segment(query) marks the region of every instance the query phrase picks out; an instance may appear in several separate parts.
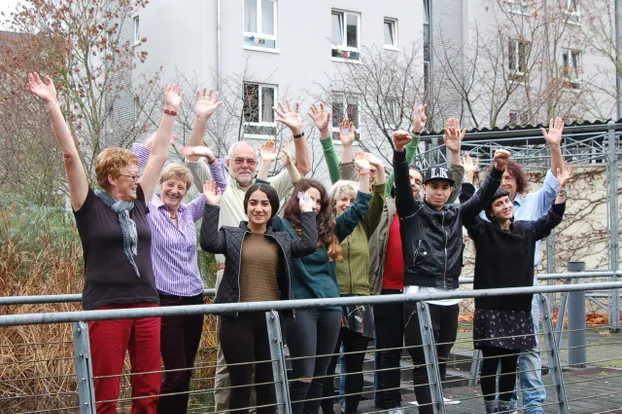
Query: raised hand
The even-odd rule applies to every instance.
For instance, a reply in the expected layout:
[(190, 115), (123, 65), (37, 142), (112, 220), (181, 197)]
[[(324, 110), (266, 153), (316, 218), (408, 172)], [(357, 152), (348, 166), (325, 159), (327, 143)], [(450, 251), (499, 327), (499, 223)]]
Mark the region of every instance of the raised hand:
[(460, 151), (462, 139), (463, 139), (466, 133), (466, 129), (460, 130), (460, 124), (458, 120), (451, 118), (447, 121), (445, 130), (445, 134), (443, 138), (445, 144), (447, 148), (451, 151), (455, 153)]
[(475, 158), (474, 160), (470, 155), (470, 153), (468, 153), (463, 157), (462, 164), (463, 166), (465, 171), (465, 175), (470, 174), (472, 175), (479, 170), (479, 159)]
[(206, 87), (201, 91), (197, 90), (195, 97), (196, 101), (195, 106), (195, 113), (197, 118), (209, 119), (216, 110), (222, 105), (222, 101), (218, 101), (219, 94), (212, 89), (210, 89), (208, 93)]
[(368, 155), (363, 152), (357, 152), (355, 155), (355, 164), (359, 171), (360, 172), (366, 172), (370, 170), (370, 163), (367, 156)]
[(549, 131), (547, 132), (545, 128), (541, 128), (541, 131), (548, 145), (560, 145), (561, 143), (562, 135), (564, 127), (564, 123), (561, 118), (557, 117), (554, 121), (551, 117), (549, 125)]
[(559, 168), (557, 168), (556, 175), (560, 185), (560, 189), (564, 189), (566, 185), (572, 177), (573, 175), (574, 168), (574, 164), (566, 162), (564, 170), (562, 171), (561, 172)]
[(277, 152), (275, 149), (275, 140), (268, 140), (262, 144), (260, 153), (261, 157), (262, 163), (270, 163), (276, 160), (277, 156)]
[(427, 107), (427, 104), (419, 105), (415, 103), (413, 114), (413, 132), (419, 134), (425, 130), (425, 125), (427, 118), (425, 111)]
[(290, 145), (289, 140), (285, 140), (282, 146), (281, 151), (281, 159), (285, 168), (286, 168), (291, 165)]
[(393, 142), (395, 150), (395, 151), (402, 152), (404, 151), (404, 148), (412, 139), (411, 135), (407, 132), (402, 130), (398, 130), (393, 133)]
[(273, 109), (279, 117), (275, 120), (281, 123), (288, 127), (291, 131), (293, 135), (298, 135), (302, 133), (302, 121), (301, 117), (299, 113), (299, 102), (296, 103), (293, 109), (291, 108), (289, 99), (285, 101), (285, 106), (280, 102), (278, 102), (278, 107), (273, 105)]
[(331, 113), (325, 109), (324, 103), (320, 103), (318, 108), (315, 104), (311, 104), (309, 116), (313, 119), (316, 126), (320, 132), (320, 138), (325, 138), (330, 136), (330, 132), (329, 125), (330, 125)]
[(370, 165), (374, 166), (377, 170), (382, 169), (384, 169), (384, 165), (382, 161), (377, 157), (374, 155), (370, 153), (365, 153), (366, 157)]
[(28, 74), (28, 88), (30, 92), (41, 99), (46, 103), (57, 103), (57, 93), (54, 84), (52, 80), (49, 76), (46, 76), (45, 83), (39, 77), (38, 73), (34, 72)]
[(222, 197), (222, 188), (216, 188), (216, 182), (213, 180), (209, 180), (204, 183), (203, 188), (204, 195), (208, 204), (211, 205), (219, 205)]
[(165, 93), (165, 108), (171, 110), (177, 111), (181, 103), (184, 94), (183, 93), (180, 86), (176, 84), (169, 83), (166, 88)]
[(506, 167), (509, 162), (511, 155), (509, 151), (502, 149), (498, 149), (497, 151), (496, 149), (494, 156), (495, 168), (499, 170), (505, 170)]
[(180, 148), (181, 154), (185, 157), (194, 156), (205, 157), (211, 162), (216, 158), (213, 152), (208, 147), (204, 146), (185, 146)]
[(354, 124), (348, 119), (343, 119), (339, 125), (340, 135), (340, 139), (343, 146), (352, 146), (354, 141), (356, 137)]
[(309, 212), (313, 211), (313, 207), (315, 203), (315, 200), (307, 193), (309, 192), (301, 192), (298, 194), (299, 202), (299, 207), (302, 213), (303, 212)]

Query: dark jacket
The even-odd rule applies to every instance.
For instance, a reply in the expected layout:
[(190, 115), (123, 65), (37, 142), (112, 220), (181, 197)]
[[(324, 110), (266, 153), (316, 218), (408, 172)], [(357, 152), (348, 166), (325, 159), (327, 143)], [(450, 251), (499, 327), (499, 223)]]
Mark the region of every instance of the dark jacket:
[[(241, 265), (241, 250), (244, 237), (251, 233), (246, 221), (241, 222), (239, 227), (223, 226), (219, 231), (218, 226), (220, 207), (211, 205), (206, 205), (200, 233), (200, 243), (203, 250), (213, 253), (220, 253), (226, 256), (226, 264), (224, 274), (215, 299), (215, 303), (236, 303), (240, 301), (240, 287), (239, 276)], [(287, 300), (291, 298), (291, 287), (290, 264), (293, 258), (300, 258), (316, 251), (317, 241), (316, 214), (313, 212), (301, 213), (302, 234), (300, 239), (294, 240), (286, 232), (275, 232), (269, 224), (264, 236), (273, 238), (280, 246), (279, 269), (277, 277), (282, 300)]]
[[(476, 253), (474, 277), (474, 289), (481, 289), (532, 286), (534, 279), (534, 268), (533, 264), (537, 241), (548, 236), (555, 227), (561, 222), (565, 208), (565, 203), (553, 205), (547, 214), (534, 221), (517, 221), (512, 224), (509, 231), (501, 229), (496, 222), (489, 222), (477, 216), (469, 220), (465, 218), (464, 223), (469, 235), (474, 242)], [(531, 311), (532, 294), (520, 295), (488, 297), (475, 298), (476, 309), (513, 310)]]
[(499, 186), (503, 172), (494, 168), (486, 178), (480, 190), (467, 202), (461, 205), (447, 204), (439, 210), (434, 209), (424, 201), (416, 201), (413, 196), (408, 174), (408, 167), (404, 152), (394, 152), (394, 161), (396, 192), (396, 207), (399, 218), (405, 265), (405, 285), (425, 286), (446, 289), (458, 289), (462, 263), (463, 240), (462, 233), (463, 219), (473, 219), (485, 208)]

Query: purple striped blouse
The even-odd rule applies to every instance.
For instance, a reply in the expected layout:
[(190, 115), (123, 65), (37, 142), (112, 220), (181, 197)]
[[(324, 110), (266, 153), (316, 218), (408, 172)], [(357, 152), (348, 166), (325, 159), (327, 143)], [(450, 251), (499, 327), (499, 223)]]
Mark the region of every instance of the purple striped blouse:
[[(202, 293), (204, 286), (197, 264), (197, 243), (195, 222), (203, 217), (206, 200), (202, 193), (189, 203), (180, 205), (177, 215), (178, 226), (175, 226), (169, 215), (168, 208), (156, 193), (148, 203), (149, 212), (147, 219), (152, 232), (152, 245), (151, 249), (153, 270), (157, 289), (162, 293), (180, 296), (194, 296)], [(212, 175), (216, 181), (218, 186), (226, 186), (222, 160), (210, 164)], [(131, 149), (138, 157), (140, 170), (144, 167), (149, 156), (149, 150), (142, 145), (134, 144)]]

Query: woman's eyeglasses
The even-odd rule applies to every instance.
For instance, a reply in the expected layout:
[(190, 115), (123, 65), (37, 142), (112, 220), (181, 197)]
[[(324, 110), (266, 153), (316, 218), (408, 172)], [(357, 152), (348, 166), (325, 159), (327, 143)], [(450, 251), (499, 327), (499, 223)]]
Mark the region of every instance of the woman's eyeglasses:
[(139, 175), (121, 174), (119, 175), (124, 176), (125, 176), (131, 179), (134, 183), (138, 182), (138, 181), (140, 177)]

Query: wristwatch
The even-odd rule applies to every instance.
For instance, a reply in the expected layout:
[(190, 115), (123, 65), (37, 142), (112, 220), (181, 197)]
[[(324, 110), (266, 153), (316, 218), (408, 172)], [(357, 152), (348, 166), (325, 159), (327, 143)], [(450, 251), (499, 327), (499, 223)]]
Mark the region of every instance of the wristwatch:
[(561, 196), (566, 197), (567, 195), (566, 190), (564, 189), (559, 189), (557, 193), (557, 196)]
[(304, 131), (300, 132), (302, 133), (293, 136), (293, 138), (300, 138), (304, 137), (305, 133), (304, 135)]

